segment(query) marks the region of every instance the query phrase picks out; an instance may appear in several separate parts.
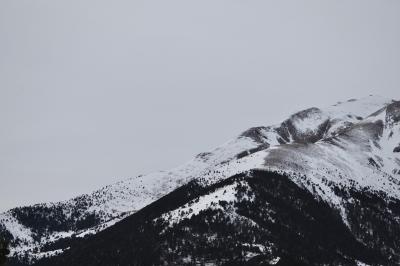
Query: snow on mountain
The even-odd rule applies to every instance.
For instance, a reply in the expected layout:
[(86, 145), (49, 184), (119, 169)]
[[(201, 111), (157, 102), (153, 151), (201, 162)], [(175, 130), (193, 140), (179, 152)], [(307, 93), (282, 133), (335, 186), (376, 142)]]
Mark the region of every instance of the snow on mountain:
[[(372, 97), (359, 100), (353, 100), (320, 110), (315, 108), (308, 109), (292, 116), (280, 125), (273, 128), (269, 128), (269, 132), (279, 131), (290, 122), (294, 127), (294, 134), (289, 137), (290, 141), (283, 144), (277, 144), (253, 153), (248, 156), (231, 160), (225, 164), (220, 165), (212, 170), (203, 174), (201, 180), (205, 186), (212, 184), (239, 173), (249, 171), (253, 169), (262, 169), (287, 174), (295, 182), (339, 210), (345, 223), (347, 219), (342, 198), (337, 195), (334, 191), (336, 187), (349, 187), (382, 192), (389, 197), (400, 199), (400, 154), (392, 152), (400, 140), (400, 126), (398, 112), (398, 107), (391, 111), (393, 106), (399, 106), (399, 102)], [(320, 139), (314, 142), (303, 142), (304, 138), (315, 138), (315, 134), (320, 134)], [(321, 125), (330, 121), (331, 127), (326, 127), (324, 132), (317, 132)], [(302, 133), (301, 141), (293, 141), (295, 133), (297, 138)], [(260, 131), (260, 135), (265, 135), (265, 131)], [(255, 140), (261, 137), (252, 135)], [(275, 137), (280, 138), (282, 134)], [(392, 115), (393, 111), (397, 115)]]
[[(239, 136), (210, 152), (199, 154), (192, 160), (181, 166), (168, 171), (163, 171), (124, 180), (70, 200), (56, 203), (48, 203), (12, 209), (0, 215), (0, 231), (11, 239), (12, 255), (29, 261), (45, 255), (51, 255), (62, 251), (46, 250), (46, 246), (66, 238), (81, 237), (101, 231), (192, 180), (197, 180), (204, 186), (209, 186), (234, 175), (256, 169), (262, 169), (286, 174), (296, 183), (339, 210), (345, 222), (347, 218), (344, 200), (334, 192), (335, 186), (350, 187), (383, 192), (389, 197), (400, 199), (400, 153), (395, 151), (400, 144), (399, 102), (375, 96), (370, 96), (357, 100), (351, 100), (324, 108), (311, 108), (294, 114), (278, 125), (252, 128), (244, 132)], [(199, 198), (196, 203), (190, 203), (165, 215), (177, 224), (181, 218), (179, 214), (191, 208), (194, 214), (203, 209), (220, 207), (211, 199), (216, 198), (232, 201), (237, 188), (233, 186)]]
[[(253, 140), (248, 138), (238, 138), (230, 141), (210, 152), (200, 154), (182, 166), (166, 171), (161, 171), (124, 180), (102, 188), (90, 194), (83, 195), (73, 199), (56, 203), (49, 203), (39, 204), (29, 207), (16, 208), (0, 214), (0, 231), (7, 232), (8, 237), (11, 241), (11, 255), (21, 257), (25, 260), (29, 261), (49, 253), (48, 251), (40, 252), (40, 248), (65, 237), (79, 237), (98, 232), (104, 229), (168, 193), (200, 175), (208, 169), (230, 160), (244, 150), (250, 149), (256, 146)], [(40, 222), (40, 228), (35, 224)]]

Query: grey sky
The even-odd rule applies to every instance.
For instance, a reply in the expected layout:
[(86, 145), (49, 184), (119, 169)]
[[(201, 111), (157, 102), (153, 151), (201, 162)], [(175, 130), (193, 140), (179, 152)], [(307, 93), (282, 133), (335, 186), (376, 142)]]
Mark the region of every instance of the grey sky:
[(188, 160), (197, 153), (208, 150), (224, 142), (250, 126), (274, 124), (294, 111), (315, 105), (323, 106), (341, 100), (375, 94), (400, 99), (400, 0), (358, 1), (240, 1), (236, 0), (166, 1), (139, 0), (119, 1), (105, 1), (1, 0), (0, 8), (0, 210), (20, 205), (53, 200), (61, 200), (90, 191), (123, 178), (176, 166)]

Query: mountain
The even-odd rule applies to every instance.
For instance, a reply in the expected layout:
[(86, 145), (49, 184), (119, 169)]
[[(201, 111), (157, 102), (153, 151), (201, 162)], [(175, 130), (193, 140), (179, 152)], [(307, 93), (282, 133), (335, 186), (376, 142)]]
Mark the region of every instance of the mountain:
[(0, 215), (0, 233), (11, 241), (11, 265), (27, 264), (48, 265), (186, 265), (205, 264), (216, 265), (400, 265), (400, 102), (375, 96), (358, 99), (353, 99), (324, 108), (310, 108), (294, 114), (278, 125), (248, 129), (237, 137), (212, 151), (200, 154), (185, 164), (169, 171), (145, 175), (119, 182), (96, 191), (64, 202), (40, 204), (12, 209)]

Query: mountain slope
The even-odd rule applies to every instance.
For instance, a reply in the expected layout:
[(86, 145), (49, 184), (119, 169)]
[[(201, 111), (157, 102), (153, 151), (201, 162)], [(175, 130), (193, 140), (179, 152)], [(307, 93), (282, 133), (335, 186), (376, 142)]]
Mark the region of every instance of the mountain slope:
[[(255, 173), (260, 176), (280, 175), (287, 186), (295, 184), (298, 191), (289, 190), (294, 199), (304, 194), (299, 201), (305, 201), (330, 217), (333, 228), (348, 228), (348, 238), (353, 248), (342, 246), (344, 240), (332, 240), (340, 249), (341, 256), (334, 256), (331, 249), (321, 243), (322, 249), (327, 250), (326, 255), (339, 263), (362, 261), (370, 263), (385, 262), (381, 257), (388, 257), (397, 263), (399, 254), (398, 239), (389, 235), (399, 230), (398, 208), (400, 171), (400, 157), (396, 149), (400, 149), (399, 102), (372, 96), (358, 100), (350, 100), (324, 109), (312, 108), (296, 113), (277, 126), (251, 128), (236, 138), (211, 152), (199, 154), (196, 158), (182, 166), (167, 172), (156, 173), (126, 180), (69, 201), (14, 209), (0, 215), (0, 230), (13, 240), (13, 255), (26, 257), (18, 260), (28, 263), (45, 256), (53, 256), (67, 250), (63, 257), (76, 259), (75, 265), (90, 265), (78, 259), (77, 247), (87, 246), (104, 254), (109, 254), (106, 244), (100, 245), (102, 238), (110, 234), (123, 238), (124, 231), (120, 225), (139, 218), (143, 210), (151, 208), (151, 218), (157, 220), (156, 226), (147, 218), (128, 227), (138, 229), (146, 224), (152, 232), (157, 228), (166, 233), (172, 226), (172, 235), (182, 230), (182, 223), (189, 221), (190, 232), (196, 232), (196, 225), (228, 214), (225, 208), (236, 209), (241, 200), (238, 193), (242, 186), (249, 187)], [(246, 227), (250, 236), (256, 237), (266, 230), (272, 231), (262, 239), (262, 243), (244, 242), (239, 238), (231, 244), (238, 249), (223, 252), (243, 255), (247, 262), (257, 259), (283, 262), (294, 260), (300, 251), (283, 245), (279, 229), (253, 225), (247, 228), (254, 219), (240, 212), (234, 211), (223, 219), (234, 218), (233, 227)], [(260, 194), (257, 198), (247, 199), (247, 212), (258, 210), (265, 215), (258, 219), (267, 219), (276, 206)], [(148, 204), (155, 201), (164, 206), (166, 201), (162, 196), (171, 197), (183, 190), (198, 202), (180, 200), (172, 207), (155, 211)], [(293, 232), (287, 234), (315, 234), (305, 222), (303, 228), (298, 228), (292, 224), (287, 225)], [(200, 240), (195, 238), (191, 252), (200, 247), (207, 249), (214, 245), (207, 239)], [(185, 258), (181, 252), (162, 255), (163, 260), (172, 256), (172, 263), (183, 263)], [(322, 263), (315, 257), (307, 257), (307, 252), (302, 251), (302, 263)], [(144, 253), (137, 250), (135, 255), (121, 255), (121, 259), (137, 260)], [(330, 224), (314, 212), (306, 215), (319, 223)], [(244, 179), (223, 187), (226, 181), (237, 175)], [(214, 231), (216, 235), (228, 229), (219, 224)], [(230, 243), (228, 235), (217, 238), (220, 243)], [(198, 258), (205, 261), (208, 256), (206, 251), (202, 251)], [(295, 212), (284, 210), (286, 217), (292, 219)], [(251, 252), (244, 248), (248, 244), (257, 244), (259, 248), (251, 247)], [(366, 258), (358, 254), (367, 250), (372, 257)], [(279, 216), (274, 223), (285, 224), (286, 220)], [(287, 207), (294, 210), (299, 207), (288, 201)], [(269, 207), (265, 211), (259, 208), (260, 202)], [(116, 241), (117, 250), (121, 253), (124, 248)], [(215, 197), (223, 197), (222, 203), (215, 201)], [(132, 215), (120, 223), (113, 225), (128, 215)], [(318, 234), (328, 233), (321, 228)], [(186, 188), (188, 181), (194, 188)], [(96, 233), (110, 226), (108, 231)], [(212, 231), (211, 223), (207, 223), (208, 229)], [(221, 185), (219, 192), (212, 190)], [(162, 221), (170, 220), (166, 226)], [(277, 193), (280, 198), (286, 194)], [(162, 245), (172, 245), (168, 241)], [(301, 245), (306, 244), (298, 240)]]
[[(148, 206), (112, 227), (91, 237), (87, 241), (74, 245), (61, 256), (42, 261), (37, 265), (189, 265), (205, 263), (212, 265), (287, 265), (355, 265), (362, 263), (373, 265), (394, 265), (399, 262), (398, 244), (400, 239), (398, 222), (400, 201), (396, 199), (388, 201), (382, 200), (379, 195), (369, 192), (363, 193), (350, 189), (338, 189), (338, 193), (358, 201), (348, 209), (351, 215), (350, 224), (354, 227), (353, 231), (344, 223), (339, 214), (328, 203), (317, 199), (308, 191), (299, 187), (287, 176), (267, 171), (255, 170), (244, 174), (235, 175), (216, 184), (205, 188), (193, 181)], [(353, 233), (354, 229), (364, 231), (363, 225), (369, 223), (376, 227), (383, 223), (391, 227), (379, 228), (377, 235), (371, 235), (369, 240), (357, 238)], [(392, 251), (397, 247), (397, 254)], [(367, 244), (372, 240), (374, 245)]]

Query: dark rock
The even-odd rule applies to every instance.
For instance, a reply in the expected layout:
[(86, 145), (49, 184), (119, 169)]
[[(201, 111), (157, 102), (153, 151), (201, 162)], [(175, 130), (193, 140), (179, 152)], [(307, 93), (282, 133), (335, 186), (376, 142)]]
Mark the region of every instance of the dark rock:
[(393, 152), (396, 153), (400, 152), (400, 143), (398, 146), (394, 148)]
[(264, 143), (266, 140), (265, 136), (263, 135), (263, 131), (267, 130), (269, 128), (265, 127), (252, 127), (241, 134), (240, 136), (250, 138), (259, 143)]
[(395, 101), (387, 106), (386, 109), (386, 122), (391, 124), (392, 123), (396, 123), (400, 121), (400, 101)]

